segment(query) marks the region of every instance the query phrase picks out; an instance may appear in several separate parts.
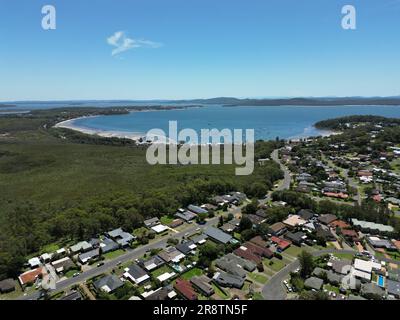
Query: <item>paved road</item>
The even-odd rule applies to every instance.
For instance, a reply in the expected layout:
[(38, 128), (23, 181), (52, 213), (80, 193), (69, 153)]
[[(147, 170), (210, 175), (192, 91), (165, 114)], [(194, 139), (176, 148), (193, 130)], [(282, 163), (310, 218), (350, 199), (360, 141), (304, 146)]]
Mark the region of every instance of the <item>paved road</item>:
[(275, 149), (271, 154), (271, 159), (275, 162), (280, 165), (280, 169), (284, 172), (284, 178), (283, 180), (279, 182), (278, 186), (272, 191), (269, 192), (265, 198), (259, 201), (260, 204), (264, 204), (271, 200), (272, 194), (273, 191), (278, 191), (287, 190), (290, 188), (291, 178), (290, 172), (287, 168), (287, 167), (282, 164), (279, 158), (279, 149)]
[[(265, 300), (285, 300), (287, 296), (286, 288), (284, 286), (282, 282), (289, 276), (290, 272), (292, 272), (300, 266), (298, 259), (296, 260), (282, 269), (271, 278), (266, 285), (262, 288), (262, 294)], [(312, 252), (310, 253), (314, 256), (320, 256), (326, 254), (338, 252), (343, 253), (357, 253), (353, 250), (344, 250), (326, 249), (318, 251)]]
[[(159, 248), (165, 248), (167, 245), (167, 240), (170, 238), (174, 238), (181, 239), (185, 234), (190, 233), (188, 234), (196, 233), (197, 228), (203, 229), (218, 222), (219, 216), (209, 220), (203, 225), (199, 225), (194, 223), (184, 230), (180, 232), (168, 235), (156, 241), (140, 247), (139, 248), (127, 250), (128, 252), (112, 260), (105, 262), (103, 266), (93, 268), (82, 273), (76, 277), (69, 278), (58, 282), (55, 289), (50, 292), (52, 294), (64, 290), (73, 285), (78, 284), (98, 275), (99, 275), (117, 267), (119, 263), (125, 263), (129, 261), (133, 261), (143, 256), (148, 250)], [(36, 300), (40, 298), (41, 293), (38, 291), (29, 295), (20, 297), (19, 300)]]

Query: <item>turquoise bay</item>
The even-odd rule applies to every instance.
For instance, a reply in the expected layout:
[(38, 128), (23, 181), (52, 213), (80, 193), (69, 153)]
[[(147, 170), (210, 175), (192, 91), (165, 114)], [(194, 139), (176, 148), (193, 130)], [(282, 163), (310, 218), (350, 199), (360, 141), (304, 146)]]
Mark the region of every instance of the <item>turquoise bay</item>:
[(75, 119), (74, 126), (86, 129), (110, 132), (126, 132), (144, 134), (150, 130), (156, 128), (162, 129), (168, 134), (169, 121), (178, 121), (178, 130), (191, 127), (199, 133), (201, 129), (254, 129), (256, 139), (295, 138), (319, 135), (328, 133), (316, 129), (313, 125), (318, 121), (330, 118), (334, 118), (349, 115), (377, 115), (389, 117), (400, 117), (400, 106), (315, 106), (299, 106), (237, 107), (209, 106), (198, 108), (191, 108), (180, 110), (134, 112), (126, 115), (103, 116)]

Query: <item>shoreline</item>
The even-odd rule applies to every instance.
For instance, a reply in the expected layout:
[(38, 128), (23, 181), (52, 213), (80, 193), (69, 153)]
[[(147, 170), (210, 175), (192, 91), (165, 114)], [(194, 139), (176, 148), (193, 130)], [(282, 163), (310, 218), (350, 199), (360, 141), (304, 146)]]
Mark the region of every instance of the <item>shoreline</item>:
[[(95, 135), (106, 138), (112, 138), (129, 139), (137, 142), (142, 139), (142, 143), (147, 143), (152, 141), (149, 138), (146, 133), (112, 130), (92, 129), (79, 126), (74, 123), (76, 120), (97, 117), (100, 115), (95, 115), (93, 116), (84, 116), (63, 121), (56, 124), (52, 127), (58, 128), (62, 128), (76, 131), (82, 133), (91, 135)], [(318, 137), (327, 137), (343, 133), (339, 131), (327, 130), (316, 135), (311, 135), (303, 134), (310, 128), (308, 127), (304, 129), (303, 133), (292, 137), (285, 138), (285, 140), (290, 140), (295, 141), (303, 139), (308, 139)], [(143, 111), (131, 111), (134, 112), (143, 112), (158, 111), (156, 110), (147, 110)], [(273, 140), (271, 139), (260, 139), (266, 141)], [(167, 136), (166, 139), (170, 139)], [(160, 143), (165, 143), (165, 141)]]

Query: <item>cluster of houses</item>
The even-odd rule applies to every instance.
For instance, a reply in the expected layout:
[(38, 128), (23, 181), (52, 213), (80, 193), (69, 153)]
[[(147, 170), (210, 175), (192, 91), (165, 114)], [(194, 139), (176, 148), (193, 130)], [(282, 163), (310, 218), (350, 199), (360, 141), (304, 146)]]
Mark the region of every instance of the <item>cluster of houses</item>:
[[(316, 291), (320, 290), (329, 291), (323, 288), (324, 284), (328, 284), (339, 288), (339, 291), (342, 295), (338, 295), (331, 291), (332, 297), (339, 299), (359, 300), (370, 299), (400, 299), (400, 271), (397, 269), (388, 269), (384, 261), (380, 262), (370, 255), (364, 254), (360, 254), (352, 260), (344, 259), (340, 259), (332, 255), (324, 267), (316, 267), (313, 271), (311, 276), (305, 280), (304, 285), (307, 289)], [(350, 292), (347, 296), (343, 295)]]

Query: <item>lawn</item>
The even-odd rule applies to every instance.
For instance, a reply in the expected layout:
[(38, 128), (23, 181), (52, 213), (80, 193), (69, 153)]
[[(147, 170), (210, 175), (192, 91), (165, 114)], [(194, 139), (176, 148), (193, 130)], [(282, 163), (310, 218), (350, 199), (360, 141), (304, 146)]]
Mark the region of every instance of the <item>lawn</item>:
[(109, 259), (111, 260), (116, 258), (120, 256), (125, 253), (125, 251), (121, 249), (119, 249), (117, 250), (103, 254), (104, 258)]
[(81, 271), (82, 270), (78, 269), (74, 268), (75, 269), (71, 269), (65, 273), (65, 275), (68, 279), (69, 278), (73, 277), (74, 274)]
[(160, 220), (161, 224), (165, 225), (169, 225), (174, 219), (175, 218), (172, 218), (166, 215), (165, 215), (161, 217)]
[[(271, 269), (276, 272), (280, 271), (280, 270), (286, 266), (286, 263), (282, 260), (280, 260), (274, 257), (270, 260), (264, 260), (264, 263), (267, 268)], [(272, 264), (269, 263), (273, 262), (272, 263)]]
[(264, 300), (264, 299), (261, 293), (256, 292), (255, 294), (254, 292), (252, 299), (255, 300)]
[[(212, 282), (212, 286), (214, 290), (216, 295), (222, 299), (226, 300), (230, 298), (229, 292), (228, 294), (226, 294), (217, 286), (213, 283)], [(227, 292), (226, 290), (225, 292)]]
[(298, 255), (302, 252), (303, 248), (296, 246), (293, 245), (291, 246), (284, 251), (282, 252), (292, 256), (297, 258)]
[(325, 289), (329, 291), (335, 292), (337, 294), (341, 293), (340, 292), (338, 287), (330, 285), (331, 284), (325, 284), (323, 287), (323, 289)]
[(165, 265), (153, 271), (150, 273), (154, 276), (152, 277), (157, 277), (165, 273), (171, 273), (173, 271), (169, 266)]
[(248, 273), (249, 278), (259, 283), (263, 284), (267, 283), (268, 279), (266, 276), (258, 273), (254, 273), (254, 272), (252, 273)]
[(182, 278), (186, 280), (190, 280), (192, 277), (196, 276), (199, 276), (203, 274), (203, 270), (195, 267), (181, 275), (181, 279)]
[(354, 254), (346, 253), (335, 252), (334, 254), (333, 252), (333, 255), (341, 259), (353, 260), (352, 259), (354, 258)]

